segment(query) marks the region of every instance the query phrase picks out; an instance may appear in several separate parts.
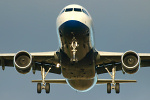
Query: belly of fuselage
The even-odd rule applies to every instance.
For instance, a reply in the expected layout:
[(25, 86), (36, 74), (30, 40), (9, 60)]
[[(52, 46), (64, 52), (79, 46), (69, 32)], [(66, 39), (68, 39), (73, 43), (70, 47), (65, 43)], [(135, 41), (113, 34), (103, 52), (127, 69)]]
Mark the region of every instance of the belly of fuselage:
[(77, 91), (81, 92), (85, 92), (91, 89), (96, 85), (97, 81), (97, 77), (95, 76), (94, 78), (90, 79), (83, 79), (85, 80), (80, 79), (76, 80), (68, 79), (66, 80), (70, 87)]
[(91, 79), (95, 77), (95, 64), (93, 58), (93, 50), (91, 50), (82, 60), (75, 62), (70, 61), (70, 58), (66, 55), (68, 54), (65, 54), (62, 50), (61, 53), (61, 68), (63, 76), (68, 79)]
[[(59, 27), (59, 32), (61, 43), (60, 57), (61, 63), (62, 73), (65, 78), (70, 79), (91, 79), (95, 77), (95, 65), (94, 58), (93, 47), (91, 47), (90, 40), (90, 29), (84, 24), (78, 21), (71, 20), (66, 22)], [(73, 42), (77, 42), (77, 44), (75, 48), (72, 47)]]

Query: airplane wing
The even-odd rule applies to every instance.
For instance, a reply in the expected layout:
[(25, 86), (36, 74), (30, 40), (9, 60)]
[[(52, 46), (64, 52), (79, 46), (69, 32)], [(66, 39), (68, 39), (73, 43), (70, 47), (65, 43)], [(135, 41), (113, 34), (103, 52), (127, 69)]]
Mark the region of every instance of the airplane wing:
[[(107, 73), (107, 71), (105, 69), (106, 66), (111, 73), (113, 65), (113, 63), (116, 67), (116, 71), (118, 71), (122, 70), (121, 56), (125, 53), (119, 52), (106, 52), (98, 51), (96, 63), (97, 67), (98, 65), (97, 70), (97, 74)], [(150, 66), (150, 53), (136, 53), (139, 55), (140, 59), (140, 67), (146, 67)]]
[[(58, 68), (55, 67), (57, 63), (57, 60), (55, 56), (58, 52), (56, 51), (52, 51), (54, 52), (44, 52), (30, 53), (32, 57), (32, 63), (33, 61), (32, 68), (32, 69), (37, 70), (39, 70), (40, 72), (41, 68), (41, 63), (44, 63), (46, 67), (45, 70), (46, 72), (49, 68), (50, 66), (51, 68), (50, 72), (52, 73), (61, 74), (61, 70), (62, 69)], [(0, 66), (1, 64), (3, 71), (7, 65), (8, 68), (9, 67), (14, 67), (14, 56), (17, 54), (15, 53), (8, 53), (4, 54), (0, 54)]]
[(3, 70), (5, 69), (5, 65), (6, 66), (12, 67), (13, 65), (13, 58), (15, 55), (15, 53), (8, 53), (6, 54), (0, 54), (0, 65), (1, 65)]

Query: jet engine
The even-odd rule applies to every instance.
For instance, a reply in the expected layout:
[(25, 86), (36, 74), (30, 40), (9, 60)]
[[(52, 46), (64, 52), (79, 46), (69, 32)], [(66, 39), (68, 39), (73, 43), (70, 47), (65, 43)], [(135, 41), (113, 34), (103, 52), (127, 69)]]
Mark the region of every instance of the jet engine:
[(21, 51), (17, 53), (16, 54), (14, 57), (14, 64), (16, 69), (19, 73), (24, 74), (28, 73), (31, 69), (32, 60), (32, 56), (27, 52), (25, 51)]
[(121, 58), (122, 66), (123, 70), (127, 73), (129, 74), (133, 74), (137, 72), (139, 68), (140, 62), (140, 58), (138, 54), (136, 52), (132, 51), (128, 51), (124, 53)]

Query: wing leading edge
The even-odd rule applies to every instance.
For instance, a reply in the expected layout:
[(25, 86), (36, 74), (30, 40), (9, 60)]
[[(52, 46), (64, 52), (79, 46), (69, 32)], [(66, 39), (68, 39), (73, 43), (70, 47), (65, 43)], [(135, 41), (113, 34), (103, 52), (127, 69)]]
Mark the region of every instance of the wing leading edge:
[[(109, 70), (111, 73), (111, 71), (113, 64), (117, 67), (116, 70), (117, 71), (118, 71), (122, 70), (121, 57), (124, 53), (120, 52), (104, 52), (98, 51), (98, 56), (96, 60), (96, 65), (98, 66), (97, 68), (97, 72), (98, 74), (107, 73), (107, 71), (105, 69), (106, 66)], [(57, 55), (59, 55), (57, 51), (53, 51), (51, 52), (43, 52), (31, 53), (32, 59), (33, 57), (33, 61), (34, 63), (32, 64), (36, 64), (33, 66), (37, 66), (35, 68), (35, 70), (41, 70), (40, 65), (40, 64), (44, 62), (45, 64), (46, 62), (47, 69), (46, 67), (46, 72), (49, 68), (50, 65), (52, 68), (50, 72), (58, 74), (62, 73), (60, 69), (55, 67), (58, 62), (58, 58), (59, 59)], [(0, 65), (1, 65), (4, 70), (5, 68), (5, 66), (12, 67), (14, 67), (14, 56), (17, 54), (15, 53), (7, 53), (3, 54), (0, 54)], [(141, 67), (146, 67), (150, 66), (150, 53), (138, 53), (139, 56), (141, 61), (140, 66)], [(104, 66), (105, 64), (105, 68)]]
[[(49, 68), (50, 66), (51, 68), (50, 72), (52, 73), (61, 74), (61, 72), (60, 68), (56, 68), (55, 66), (57, 65), (59, 57), (59, 54), (58, 53), (60, 52), (54, 51), (50, 52), (44, 52), (30, 53), (32, 57), (32, 69), (35, 70), (39, 70), (40, 72), (41, 68), (41, 64), (44, 64), (45, 68), (45, 70), (46, 72)], [(5, 68), (6, 67), (14, 67), (14, 58), (16, 54), (17, 53), (3, 53), (5, 54), (0, 54), (0, 66), (1, 64), (3, 71)]]
[[(116, 66), (116, 71), (118, 71), (122, 70), (122, 67), (121, 58), (124, 53), (120, 52), (104, 52), (98, 51), (98, 55), (96, 61), (96, 65), (98, 66), (97, 69), (97, 73), (100, 74), (107, 73), (107, 72), (105, 68), (106, 66), (110, 72), (112, 71), (112, 67), (115, 66)], [(136, 53), (139, 55), (140, 59), (140, 67), (149, 67), (150, 65), (150, 53)]]

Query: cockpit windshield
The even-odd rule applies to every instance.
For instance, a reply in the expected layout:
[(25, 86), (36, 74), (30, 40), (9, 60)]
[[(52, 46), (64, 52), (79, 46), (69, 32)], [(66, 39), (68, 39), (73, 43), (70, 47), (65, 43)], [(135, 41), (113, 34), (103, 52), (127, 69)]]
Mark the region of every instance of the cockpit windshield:
[(64, 8), (60, 14), (62, 14), (65, 10)]
[(86, 10), (79, 8), (67, 8), (61, 11), (63, 12), (59, 13), (61, 14), (65, 12), (69, 12), (73, 11), (78, 12), (82, 12), (89, 16), (89, 15)]
[(87, 12), (83, 9), (82, 8), (83, 13), (84, 13), (89, 16)]
[(68, 8), (64, 11), (66, 12), (73, 11), (73, 8)]
[(79, 8), (74, 8), (74, 11), (81, 12), (81, 9)]

